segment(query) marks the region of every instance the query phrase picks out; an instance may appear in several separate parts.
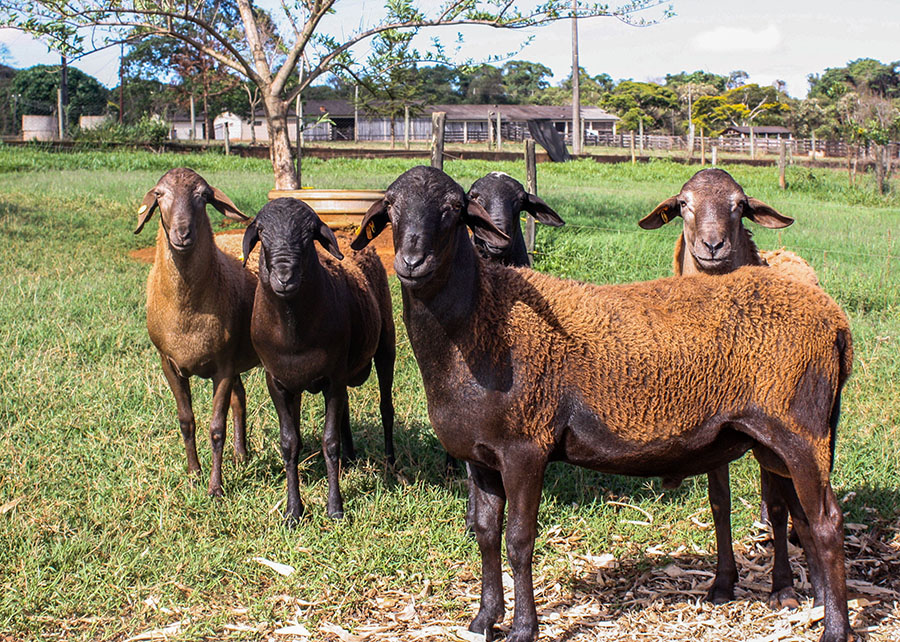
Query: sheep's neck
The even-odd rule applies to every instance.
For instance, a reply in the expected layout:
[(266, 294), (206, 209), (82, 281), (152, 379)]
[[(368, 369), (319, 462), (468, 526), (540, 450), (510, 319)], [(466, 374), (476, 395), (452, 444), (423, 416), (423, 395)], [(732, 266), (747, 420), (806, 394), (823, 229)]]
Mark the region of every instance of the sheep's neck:
[(215, 293), (210, 291), (209, 285), (213, 280), (218, 270), (214, 244), (211, 233), (207, 235), (200, 231), (195, 247), (183, 254), (174, 252), (168, 243), (167, 236), (161, 224), (157, 236), (154, 274), (157, 282), (167, 297), (184, 301), (195, 300)]

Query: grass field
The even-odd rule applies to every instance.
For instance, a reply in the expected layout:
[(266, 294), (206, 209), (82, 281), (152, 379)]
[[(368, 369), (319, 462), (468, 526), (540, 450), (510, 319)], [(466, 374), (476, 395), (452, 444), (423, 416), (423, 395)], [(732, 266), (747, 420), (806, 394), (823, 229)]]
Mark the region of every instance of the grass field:
[[(294, 532), (280, 526), (284, 482), (275, 415), (259, 370), (247, 376), (251, 461), (243, 467), (225, 463), (225, 499), (216, 501), (188, 484), (174, 406), (144, 325), (144, 289), (148, 266), (128, 258), (128, 251), (153, 244), (154, 231), (132, 234), (141, 197), (167, 168), (193, 166), (249, 214), (260, 209), (273, 182), (268, 161), (210, 156), (156, 155), (142, 152), (61, 154), (0, 147), (0, 279), (0, 639), (132, 640), (143, 639), (291, 639), (289, 625), (295, 639), (451, 639), (456, 626), (465, 625), (478, 607), (480, 556), (463, 528), (464, 490), (460, 480), (444, 480), (442, 450), (429, 426), (422, 386), (400, 319), (399, 286), (392, 278), (399, 341), (395, 396), (399, 474), (385, 472), (374, 380), (351, 392), (351, 423), (361, 459), (341, 477), (348, 519), (336, 523), (324, 517), (324, 464), (318, 454), (322, 407), (321, 397), (304, 396), (302, 491), (308, 514)], [(771, 639), (816, 640), (820, 630), (766, 609), (769, 552), (752, 539), (758, 507), (758, 467), (749, 457), (732, 466), (733, 523), (742, 550), (739, 601), (719, 608), (696, 603), (714, 568), (714, 544), (704, 478), (689, 479), (675, 491), (662, 491), (658, 481), (613, 477), (554, 463), (547, 475), (534, 566), (542, 631), (546, 639), (738, 640), (788, 631)], [(753, 231), (761, 248), (788, 247), (810, 260), (826, 290), (847, 310), (854, 332), (856, 364), (845, 392), (833, 484), (847, 514), (851, 594), (865, 597), (871, 605), (853, 611), (854, 624), (866, 640), (900, 639), (900, 301), (900, 195), (877, 196), (868, 182), (850, 188), (843, 173), (789, 167), (787, 192), (778, 190), (775, 169), (728, 167), (746, 191), (798, 220), (790, 229)], [(666, 162), (606, 166), (587, 161), (539, 167), (539, 192), (568, 222), (562, 229), (539, 229), (537, 270), (603, 284), (668, 276), (678, 223), (652, 232), (638, 230), (636, 221), (679, 187), (695, 170)], [(307, 162), (304, 181), (317, 187), (383, 188), (414, 162), (403, 160)], [(523, 179), (523, 165), (459, 161), (444, 166), (464, 187), (489, 170), (501, 169)], [(194, 404), (201, 436), (208, 425), (210, 383), (194, 381)], [(295, 567), (286, 578), (254, 560), (257, 556)], [(200, 461), (209, 472), (209, 447), (201, 439)], [(607, 568), (605, 553), (616, 557), (618, 569)]]

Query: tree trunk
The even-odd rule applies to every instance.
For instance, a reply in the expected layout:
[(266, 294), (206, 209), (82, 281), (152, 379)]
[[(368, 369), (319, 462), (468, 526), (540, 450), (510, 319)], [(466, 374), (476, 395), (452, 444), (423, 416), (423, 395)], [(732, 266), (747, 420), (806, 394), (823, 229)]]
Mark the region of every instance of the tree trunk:
[(276, 189), (299, 189), (293, 161), (293, 155), (287, 123), (287, 104), (276, 98), (266, 98), (264, 104), (269, 132), (270, 158), (272, 163)]

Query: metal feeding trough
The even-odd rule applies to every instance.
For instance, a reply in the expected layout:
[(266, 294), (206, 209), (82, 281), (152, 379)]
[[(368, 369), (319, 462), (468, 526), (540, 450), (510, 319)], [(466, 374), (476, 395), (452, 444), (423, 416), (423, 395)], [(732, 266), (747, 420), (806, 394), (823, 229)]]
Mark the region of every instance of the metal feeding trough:
[(370, 207), (384, 196), (384, 192), (379, 190), (343, 190), (321, 189), (307, 189), (285, 190), (273, 189), (267, 194), (270, 200), (282, 197), (297, 198), (309, 205), (330, 228), (337, 229), (348, 227), (358, 227), (362, 220), (363, 216)]

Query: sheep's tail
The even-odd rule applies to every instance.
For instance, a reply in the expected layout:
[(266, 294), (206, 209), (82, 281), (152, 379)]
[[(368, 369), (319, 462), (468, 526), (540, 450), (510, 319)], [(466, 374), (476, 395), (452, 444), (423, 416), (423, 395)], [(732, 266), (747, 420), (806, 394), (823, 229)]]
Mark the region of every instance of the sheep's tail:
[(852, 343), (849, 329), (843, 328), (838, 332), (835, 343), (835, 347), (839, 358), (839, 379), (829, 419), (830, 431), (830, 469), (833, 470), (835, 455), (837, 426), (840, 414), (842, 389), (851, 372), (853, 356)]

